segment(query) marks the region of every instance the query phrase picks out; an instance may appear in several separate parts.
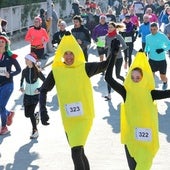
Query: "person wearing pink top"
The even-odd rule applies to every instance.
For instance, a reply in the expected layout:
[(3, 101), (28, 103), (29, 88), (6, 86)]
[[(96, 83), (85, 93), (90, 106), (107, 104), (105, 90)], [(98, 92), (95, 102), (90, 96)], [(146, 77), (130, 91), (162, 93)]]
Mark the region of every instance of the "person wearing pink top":
[(135, 13), (135, 10), (132, 6), (129, 10), (130, 18), (131, 22), (136, 26), (137, 29), (139, 26), (139, 22), (138, 17)]
[(158, 22), (158, 16), (157, 18), (156, 14), (153, 13), (151, 8), (147, 8), (145, 13), (149, 15), (149, 19), (150, 23), (153, 22)]
[(31, 52), (33, 52), (37, 55), (38, 59), (47, 59), (44, 56), (44, 50), (45, 42), (46, 44), (49, 40), (49, 37), (47, 31), (43, 28), (41, 26), (42, 21), (40, 17), (35, 17), (34, 19), (34, 23), (33, 27), (30, 27), (27, 32), (25, 37), (25, 41), (29, 42), (31, 46)]

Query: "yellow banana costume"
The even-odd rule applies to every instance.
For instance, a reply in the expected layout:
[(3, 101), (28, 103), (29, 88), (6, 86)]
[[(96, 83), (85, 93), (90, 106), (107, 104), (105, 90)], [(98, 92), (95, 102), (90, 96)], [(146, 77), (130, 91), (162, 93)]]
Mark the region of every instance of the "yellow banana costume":
[[(65, 35), (62, 39), (56, 51), (55, 57), (52, 65), (52, 69), (56, 85), (57, 92), (58, 96), (60, 110), (65, 131), (67, 134), (68, 140), (71, 147), (83, 145), (84, 146), (88, 135), (91, 128), (94, 116), (94, 108), (92, 90), (90, 79), (87, 75), (85, 68), (85, 61), (83, 52), (81, 48), (75, 39), (72, 35)], [(71, 51), (74, 55), (74, 63), (70, 66), (66, 65), (63, 61), (63, 56), (66, 51)]]
[[(126, 101), (121, 106), (121, 143), (126, 144), (131, 156), (133, 157), (137, 163), (136, 170), (149, 170), (152, 164), (152, 161), (159, 147), (158, 132), (158, 116), (156, 104), (153, 101), (151, 95), (151, 90), (153, 90), (155, 86), (154, 81), (153, 73), (152, 72), (145, 53), (138, 52), (130, 68), (127, 76), (125, 80), (124, 84), (126, 91)], [(131, 71), (136, 67), (142, 68), (143, 73), (143, 77), (141, 81), (137, 83), (133, 82), (131, 78)]]

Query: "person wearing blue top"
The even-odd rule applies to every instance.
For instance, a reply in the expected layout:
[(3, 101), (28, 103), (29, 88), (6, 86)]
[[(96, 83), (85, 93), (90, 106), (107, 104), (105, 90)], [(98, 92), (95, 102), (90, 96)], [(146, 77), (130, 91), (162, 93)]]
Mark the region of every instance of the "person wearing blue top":
[(167, 36), (163, 33), (158, 30), (158, 24), (155, 22), (154, 22), (150, 24), (150, 26), (151, 34), (147, 35), (146, 37), (146, 41), (145, 52), (148, 54), (149, 60), (150, 65), (153, 73), (157, 72), (158, 70), (160, 73), (160, 79), (161, 79), (163, 83), (162, 88), (164, 90), (166, 89), (168, 84), (167, 83), (167, 79), (166, 75), (167, 65), (165, 51), (168, 51), (170, 48), (170, 42)]
[(142, 48), (144, 51), (146, 42), (146, 37), (149, 33), (150, 35), (150, 26), (149, 17), (146, 13), (143, 17), (143, 23), (139, 26), (138, 37), (141, 37), (142, 44)]

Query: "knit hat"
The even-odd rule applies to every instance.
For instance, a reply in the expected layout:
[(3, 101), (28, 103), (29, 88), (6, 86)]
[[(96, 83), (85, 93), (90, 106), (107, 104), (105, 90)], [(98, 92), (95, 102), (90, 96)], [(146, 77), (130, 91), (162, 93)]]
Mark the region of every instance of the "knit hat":
[(107, 16), (103, 14), (101, 15), (100, 16), (100, 20), (103, 18), (105, 18), (106, 21), (107, 17)]
[(61, 21), (60, 24), (64, 25), (65, 28), (67, 25), (65, 21)]
[(5, 32), (0, 32), (0, 39), (2, 39), (8, 44), (10, 44), (10, 41), (8, 37)]
[(125, 17), (126, 18), (130, 19), (130, 14), (126, 14)]
[(37, 16), (34, 18), (34, 21), (37, 20), (41, 23), (42, 23), (42, 21), (41, 17)]
[(26, 55), (25, 58), (26, 59), (27, 59), (33, 62), (34, 63), (35, 63), (39, 60), (38, 59), (35, 53), (32, 52), (32, 53)]

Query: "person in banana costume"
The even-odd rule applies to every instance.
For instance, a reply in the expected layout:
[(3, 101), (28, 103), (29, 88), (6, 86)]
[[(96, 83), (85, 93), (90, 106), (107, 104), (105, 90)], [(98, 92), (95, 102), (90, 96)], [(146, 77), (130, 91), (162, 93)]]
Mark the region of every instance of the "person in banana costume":
[(85, 58), (82, 50), (80, 46), (74, 37), (71, 33), (67, 31), (63, 37), (56, 51), (54, 60), (52, 66), (52, 70), (47, 77), (42, 86), (40, 90), (40, 109), (41, 121), (43, 125), (48, 125), (49, 115), (48, 117), (46, 105), (47, 92), (51, 90), (55, 86), (57, 91), (57, 95), (63, 124), (64, 128), (67, 138), (69, 144), (71, 148), (71, 153), (75, 169), (76, 170), (90, 170), (90, 166), (87, 158), (84, 152), (84, 146), (86, 142), (87, 138), (92, 126), (94, 117), (94, 108), (92, 88), (90, 80), (90, 77), (101, 72), (105, 71), (109, 62), (109, 57), (106, 61), (100, 62), (85, 62)]
[(153, 159), (157, 152), (159, 148), (158, 127), (158, 113), (156, 104), (155, 100), (162, 99), (170, 97), (170, 90), (156, 90), (155, 85), (154, 78), (147, 58), (144, 52), (140, 50), (136, 55), (134, 60), (129, 70), (126, 78), (123, 85), (117, 82), (112, 76), (113, 69), (119, 48), (120, 41), (114, 39), (111, 44), (112, 57), (108, 66), (106, 73), (105, 78), (112, 88), (121, 95), (124, 101), (121, 105), (121, 139), (121, 143), (125, 145), (125, 150), (128, 163), (130, 170), (148, 170), (151, 168)]

